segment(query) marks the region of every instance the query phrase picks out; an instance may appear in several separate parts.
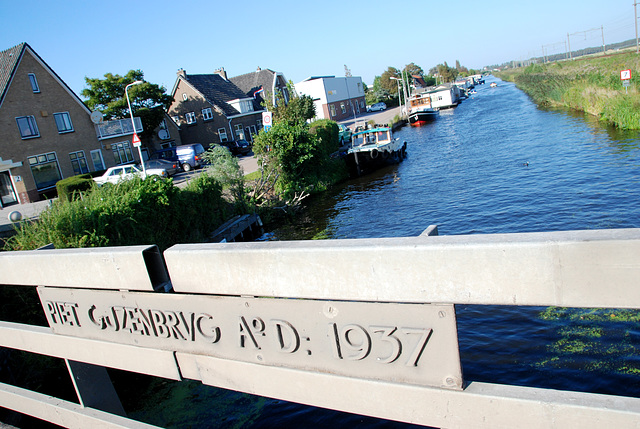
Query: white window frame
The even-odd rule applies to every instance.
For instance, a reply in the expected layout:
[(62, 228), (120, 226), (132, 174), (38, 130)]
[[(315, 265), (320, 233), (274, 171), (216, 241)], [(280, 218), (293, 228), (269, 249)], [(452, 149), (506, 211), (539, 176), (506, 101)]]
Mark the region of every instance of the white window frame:
[(203, 119), (204, 121), (208, 121), (213, 119), (212, 108), (204, 108), (206, 109), (202, 109), (202, 113)]
[[(27, 139), (40, 137), (40, 135), (34, 115), (28, 115), (26, 116), (16, 117), (17, 125), (22, 139)], [(28, 121), (28, 128), (31, 134), (23, 135), (23, 128), (20, 123), (22, 119)]]
[(175, 115), (171, 117), (171, 118), (177, 126), (180, 126), (180, 119), (178, 115)]
[(188, 101), (188, 95), (185, 93), (182, 94), (183, 101)]
[(219, 137), (221, 142), (226, 142), (228, 141), (228, 137), (227, 132), (225, 128), (219, 128), (218, 131)]
[(235, 131), (235, 135), (237, 138), (238, 139), (244, 139), (244, 129), (242, 124), (236, 124), (234, 127)]
[(191, 125), (196, 123), (196, 116), (195, 112), (187, 112), (185, 115), (185, 119), (187, 124)]
[(32, 91), (34, 93), (40, 93), (40, 91), (39, 87), (35, 73), (28, 73), (28, 77), (31, 85)]
[(85, 154), (83, 150), (78, 151), (70, 152), (69, 155), (71, 161), (72, 167), (76, 175), (88, 173), (89, 169)]
[(334, 104), (332, 104), (328, 107), (330, 107), (330, 113), (331, 117), (335, 117), (336, 115), (336, 109)]
[(341, 110), (342, 114), (345, 114), (346, 112), (346, 107), (344, 102), (341, 102), (340, 105)]
[[(59, 134), (67, 133), (75, 131), (72, 124), (69, 112), (58, 112), (53, 114), (54, 118)], [(60, 126), (62, 124), (64, 128), (61, 130)], [(60, 124), (59, 120), (62, 122)]]

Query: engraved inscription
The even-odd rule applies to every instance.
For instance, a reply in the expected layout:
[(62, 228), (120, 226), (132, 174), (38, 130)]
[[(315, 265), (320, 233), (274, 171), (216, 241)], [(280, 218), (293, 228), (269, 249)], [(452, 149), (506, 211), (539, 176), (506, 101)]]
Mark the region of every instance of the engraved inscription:
[[(351, 324), (339, 328), (336, 323), (329, 324), (329, 329), (334, 355), (337, 359), (356, 360), (363, 360), (369, 356), (373, 346), (387, 352), (375, 356), (375, 360), (379, 363), (390, 364), (399, 359), (405, 349), (402, 342), (413, 344), (412, 348), (406, 348), (410, 353), (405, 362), (406, 366), (417, 366), (421, 356), (433, 331), (432, 329), (401, 328), (389, 326), (368, 326), (369, 330), (374, 334), (375, 344), (368, 330), (359, 325)], [(399, 338), (398, 333), (404, 334)]]
[(56, 323), (71, 326), (80, 326), (80, 324), (77, 313), (78, 304), (77, 303), (46, 301), (45, 306), (47, 313), (50, 317), (50, 319)]
[(101, 314), (97, 312), (97, 307), (93, 304), (88, 311), (88, 319), (101, 330), (124, 331), (134, 334), (159, 338), (172, 338), (187, 341), (195, 341), (200, 338), (213, 344), (220, 340), (221, 332), (220, 328), (213, 323), (213, 316), (203, 313), (165, 311), (150, 309), (145, 310), (135, 307), (110, 307), (108, 311)]
[[(50, 326), (55, 333), (226, 359), (355, 377), (460, 389), (462, 377), (458, 351), (454, 309), (451, 305), (370, 303), (286, 299), (234, 297), (83, 290), (39, 287), (38, 292)], [(454, 383), (442, 383), (450, 378)]]

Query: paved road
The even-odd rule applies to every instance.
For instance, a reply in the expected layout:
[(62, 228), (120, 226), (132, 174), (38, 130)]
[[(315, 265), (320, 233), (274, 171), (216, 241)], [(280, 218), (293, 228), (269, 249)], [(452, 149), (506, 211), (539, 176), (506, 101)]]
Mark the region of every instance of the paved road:
[(348, 127), (352, 127), (355, 123), (365, 121), (363, 122), (368, 122), (373, 119), (377, 124), (390, 124), (395, 116), (400, 116), (401, 107), (397, 106), (380, 112), (374, 112), (362, 114), (358, 115), (356, 119), (352, 118), (340, 121), (338, 122)]

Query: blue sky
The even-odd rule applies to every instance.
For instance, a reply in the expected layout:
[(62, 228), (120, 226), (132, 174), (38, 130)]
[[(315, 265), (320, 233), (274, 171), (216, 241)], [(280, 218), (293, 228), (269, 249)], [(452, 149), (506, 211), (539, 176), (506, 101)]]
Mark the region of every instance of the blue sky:
[(469, 69), (542, 55), (544, 45), (546, 53), (564, 53), (568, 32), (572, 49), (602, 45), (601, 25), (607, 43), (635, 38), (633, 0), (574, 0), (523, 2), (510, 0), (441, 2), (417, 0), (413, 2), (330, 0), (319, 2), (297, 1), (141, 1), (96, 1), (0, 0), (0, 51), (26, 41), (77, 94), (85, 87), (85, 77), (102, 78), (105, 73), (124, 74), (131, 69), (142, 69), (147, 81), (172, 89), (178, 68), (193, 74), (210, 73), (223, 66), (230, 76), (248, 73), (259, 67), (283, 72), (286, 78), (296, 83), (312, 75), (344, 76), (344, 65), (369, 85), (390, 66), (399, 68), (413, 61), (425, 70), (444, 62), (454, 66), (456, 60)]

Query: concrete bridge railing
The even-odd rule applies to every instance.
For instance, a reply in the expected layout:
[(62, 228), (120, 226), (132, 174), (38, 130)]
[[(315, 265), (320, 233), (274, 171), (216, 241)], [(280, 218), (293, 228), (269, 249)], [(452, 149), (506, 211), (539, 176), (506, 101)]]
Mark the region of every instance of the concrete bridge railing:
[(177, 245), (160, 254), (155, 246), (10, 252), (0, 254), (0, 284), (36, 287), (49, 327), (0, 322), (0, 346), (66, 359), (80, 402), (70, 403), (7, 385), (0, 386), (0, 406), (69, 427), (150, 427), (126, 418), (103, 368), (110, 367), (176, 380), (194, 379), (209, 385), (326, 408), (436, 427), (637, 427), (640, 420), (640, 398), (634, 398), (464, 381), (458, 351), (455, 304), (485, 304), (538, 306), (640, 308), (640, 229), (494, 235), (436, 236), (433, 227), (419, 237), (379, 239)]

